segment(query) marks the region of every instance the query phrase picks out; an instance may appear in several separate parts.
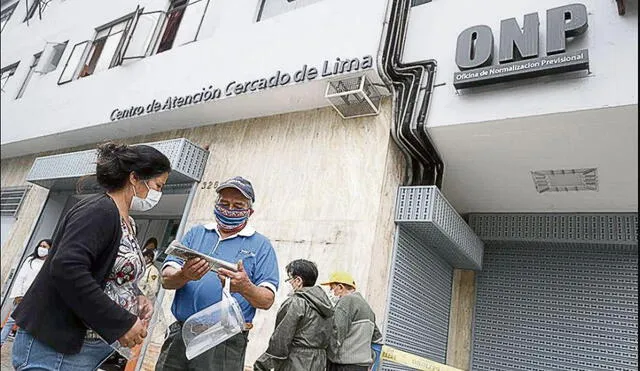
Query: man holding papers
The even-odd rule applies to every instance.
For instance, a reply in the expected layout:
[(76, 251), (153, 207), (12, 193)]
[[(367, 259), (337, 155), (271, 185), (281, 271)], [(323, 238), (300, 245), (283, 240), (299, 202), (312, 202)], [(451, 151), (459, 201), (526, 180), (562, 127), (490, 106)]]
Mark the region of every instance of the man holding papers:
[[(207, 261), (201, 258), (192, 258), (185, 262), (172, 256), (167, 258), (162, 268), (163, 288), (176, 290), (171, 311), (178, 321), (170, 326), (170, 333), (163, 346), (156, 367), (157, 371), (185, 370), (243, 371), (248, 334), (256, 309), (268, 309), (272, 306), (279, 283), (279, 271), (275, 252), (268, 238), (258, 233), (247, 222), (253, 211), (252, 205), (255, 200), (254, 190), (250, 182), (242, 177), (234, 177), (220, 184), (216, 189), (218, 197), (214, 210), (215, 223), (195, 226), (189, 230), (181, 241), (186, 247), (214, 258), (233, 263), (238, 262), (238, 268), (236, 272), (222, 268), (218, 269), (218, 273), (212, 272)], [(221, 300), (224, 279), (231, 279), (231, 291), (241, 307), (246, 324), (244, 331), (191, 360), (187, 360), (181, 332), (184, 321), (192, 315)]]

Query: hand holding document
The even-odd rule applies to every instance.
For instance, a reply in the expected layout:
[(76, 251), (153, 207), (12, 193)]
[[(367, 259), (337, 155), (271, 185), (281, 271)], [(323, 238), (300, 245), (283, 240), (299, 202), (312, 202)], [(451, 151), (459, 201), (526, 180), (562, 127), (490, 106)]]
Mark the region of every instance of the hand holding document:
[(199, 258), (204, 260), (208, 263), (210, 270), (217, 273), (219, 268), (223, 268), (235, 272), (239, 271), (237, 264), (232, 263), (209, 256), (191, 249), (185, 246), (175, 239), (168, 247), (165, 252), (167, 254), (178, 258), (185, 261), (195, 258)]

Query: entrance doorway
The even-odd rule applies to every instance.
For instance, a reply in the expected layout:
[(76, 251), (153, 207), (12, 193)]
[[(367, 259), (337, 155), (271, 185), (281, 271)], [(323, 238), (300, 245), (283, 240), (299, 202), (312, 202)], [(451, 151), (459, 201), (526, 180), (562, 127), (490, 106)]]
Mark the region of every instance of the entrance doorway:
[[(27, 177), (27, 181), (50, 190), (28, 242), (22, 252), (20, 260), (12, 267), (3, 292), (1, 318), (6, 318), (13, 309), (13, 300), (8, 300), (9, 293), (18, 270), (28, 256), (34, 249), (39, 240), (52, 237), (61, 219), (70, 208), (82, 199), (103, 191), (97, 184), (94, 174), (95, 170), (96, 150), (85, 151), (42, 157), (36, 159)], [(164, 250), (173, 239), (180, 238), (186, 222), (195, 190), (195, 184), (201, 180), (209, 153), (184, 138), (170, 140), (145, 144), (157, 149), (168, 157), (172, 165), (172, 171), (163, 190), (163, 195), (159, 203), (150, 211), (143, 213), (131, 213), (138, 226), (137, 237), (142, 245), (152, 237), (158, 241), (155, 264), (159, 265), (164, 258)], [(145, 354), (143, 348), (139, 364), (132, 362), (126, 365), (126, 370), (139, 369)], [(156, 301), (156, 307), (161, 303), (163, 295), (161, 288)]]

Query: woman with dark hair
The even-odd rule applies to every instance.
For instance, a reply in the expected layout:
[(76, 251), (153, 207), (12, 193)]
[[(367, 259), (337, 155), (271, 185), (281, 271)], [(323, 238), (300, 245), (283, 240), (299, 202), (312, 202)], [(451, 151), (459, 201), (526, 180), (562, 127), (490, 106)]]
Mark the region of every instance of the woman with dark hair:
[(90, 196), (74, 205), (61, 220), (54, 236), (49, 258), (22, 301), (14, 311), (14, 318), (20, 327), (14, 342), (12, 361), (15, 370), (95, 370), (114, 350), (109, 344), (132, 348), (141, 343), (147, 335), (147, 327), (153, 311), (153, 305), (138, 288), (137, 282), (144, 273), (145, 266), (141, 248), (137, 240), (135, 223), (129, 215), (129, 211), (147, 211), (158, 203), (171, 169), (170, 161), (160, 152), (152, 147), (143, 145), (131, 146), (108, 143), (98, 147), (96, 174), (98, 183), (105, 189), (104, 193)]
[[(37, 246), (31, 254), (24, 261), (15, 279), (9, 298), (14, 300), (13, 301), (14, 306), (20, 303), (23, 297), (33, 282), (41, 268), (47, 256), (52, 243), (50, 239), (44, 239), (39, 241)], [(0, 346), (2, 346), (6, 340), (16, 322), (10, 314), (2, 329), (0, 336)]]
[(155, 237), (151, 237), (145, 242), (144, 246), (144, 250), (150, 250), (154, 252), (155, 254), (155, 251), (158, 245), (158, 241)]

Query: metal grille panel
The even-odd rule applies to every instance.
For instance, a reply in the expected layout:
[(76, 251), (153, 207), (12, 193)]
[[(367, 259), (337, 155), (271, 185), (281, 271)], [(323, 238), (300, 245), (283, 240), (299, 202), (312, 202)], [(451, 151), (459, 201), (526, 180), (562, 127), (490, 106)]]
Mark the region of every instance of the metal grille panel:
[(30, 187), (28, 186), (23, 186), (19, 187), (8, 187), (0, 189), (0, 196), (1, 216), (16, 216), (25, 197)]
[[(27, 177), (27, 181), (52, 189), (73, 189), (79, 178), (95, 174), (95, 164), (97, 156), (96, 150), (89, 150), (42, 157), (36, 159)], [(183, 138), (149, 143), (143, 143), (157, 149), (168, 157), (172, 166), (172, 172), (167, 183), (175, 184), (180, 183), (187, 183), (195, 181), (200, 181), (203, 174), (208, 156), (208, 152)]]
[(637, 214), (477, 214), (470, 216), (470, 224), (486, 242), (483, 271), (477, 276), (477, 297), (472, 370), (638, 370), (638, 267)]
[(479, 237), (483, 240), (515, 240), (561, 242), (572, 242), (638, 244), (638, 215), (634, 213), (586, 214), (568, 214), (564, 213), (548, 214), (522, 213), (524, 214), (471, 214), (469, 218), (469, 224)]
[(473, 231), (457, 213), (435, 186), (419, 186), (417, 187), (400, 187), (397, 199), (396, 216), (396, 223), (405, 227), (433, 247), (437, 252), (441, 256), (455, 268), (479, 270), (482, 266), (483, 248), (483, 243)]
[[(385, 344), (444, 364), (446, 355), (453, 268), (419, 237), (409, 230), (401, 226), (398, 233), (386, 326)], [(409, 368), (383, 361), (382, 370), (411, 370)]]
[(332, 81), (328, 82), (325, 93), (325, 97), (343, 118), (352, 118), (378, 114), (382, 96), (377, 89), (369, 80), (365, 74), (361, 76)]
[(484, 270), (478, 274), (473, 370), (637, 370), (638, 342), (638, 298), (637, 247), (624, 249), (613, 254), (608, 246), (569, 246), (529, 244), (523, 243), (516, 247), (508, 242), (489, 243), (485, 250)]

